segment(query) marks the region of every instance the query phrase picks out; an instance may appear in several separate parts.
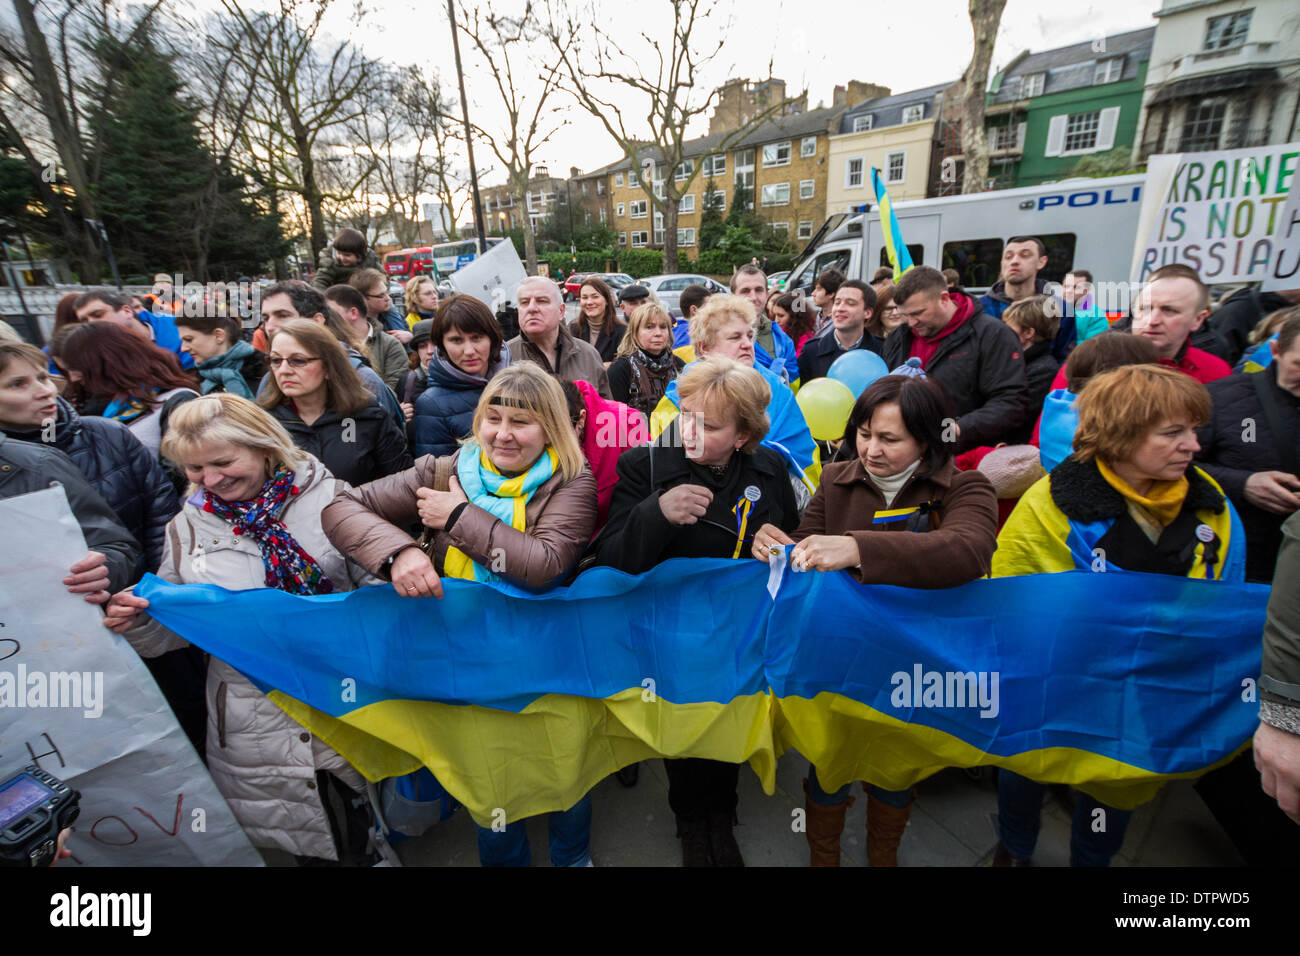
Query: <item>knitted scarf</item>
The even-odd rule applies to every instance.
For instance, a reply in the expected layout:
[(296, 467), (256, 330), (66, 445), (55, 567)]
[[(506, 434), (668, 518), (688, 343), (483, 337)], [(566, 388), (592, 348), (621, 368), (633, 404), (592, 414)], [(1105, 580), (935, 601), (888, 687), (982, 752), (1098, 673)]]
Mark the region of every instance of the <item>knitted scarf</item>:
[[(457, 461), (457, 478), (470, 504), (483, 509), (517, 531), (525, 531), (526, 505), (537, 488), (552, 477), (559, 460), (550, 445), (526, 473), (510, 478), (502, 475), (476, 441), (471, 441), (462, 447)], [(500, 580), (495, 568), (485, 568), (456, 547), (449, 547), (444, 562), (444, 575), (451, 577), (482, 582)]]
[(1189, 483), (1185, 475), (1174, 481), (1156, 481), (1146, 496), (1139, 495), (1134, 488), (1098, 458), (1095, 462), (1103, 479), (1123, 496), (1130, 515), (1153, 543), (1159, 540), (1161, 532), (1178, 517), (1188, 493)]
[(303, 550), (279, 518), (291, 497), (299, 494), (299, 489), (294, 483), (295, 473), (283, 465), (267, 481), (256, 499), (251, 502), (228, 502), (206, 490), (203, 491), (203, 510), (214, 514), (233, 525), (232, 532), (239, 537), (247, 533), (258, 544), (264, 564), (266, 586), (294, 594), (306, 595), (333, 593), (334, 586), (313, 557)]
[(152, 396), (149, 400), (139, 398), (128, 395), (125, 399), (115, 399), (106, 406), (101, 413), (101, 417), (115, 420), (127, 425), (151, 412), (155, 406), (152, 397), (159, 393), (162, 389), (155, 387), (150, 390)]
[(238, 340), (226, 352), (197, 364), (196, 369), (200, 377), (200, 391), (205, 395), (218, 390), (252, 400), (256, 398), (241, 373), (242, 363), (248, 357), (254, 354), (255, 350), (246, 341)]
[(675, 357), (671, 349), (666, 349), (658, 356), (652, 356), (639, 347), (629, 355), (631, 374), (628, 403), (648, 417), (652, 413), (665, 392), (669, 383), (676, 378)]

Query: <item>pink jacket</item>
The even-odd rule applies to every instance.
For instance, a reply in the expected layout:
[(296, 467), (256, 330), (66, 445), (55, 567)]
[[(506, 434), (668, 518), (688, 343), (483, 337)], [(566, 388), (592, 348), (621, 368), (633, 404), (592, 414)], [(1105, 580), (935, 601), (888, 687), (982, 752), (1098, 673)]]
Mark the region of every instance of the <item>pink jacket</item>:
[(644, 417), (640, 412), (623, 403), (603, 398), (592, 385), (584, 380), (575, 380), (574, 384), (582, 395), (586, 408), (586, 422), (582, 444), (582, 449), (595, 477), (597, 485), (597, 520), (593, 538), (605, 524), (614, 488), (618, 480), (616, 466), (620, 454), (629, 448), (649, 443), (651, 439), (648, 426)]

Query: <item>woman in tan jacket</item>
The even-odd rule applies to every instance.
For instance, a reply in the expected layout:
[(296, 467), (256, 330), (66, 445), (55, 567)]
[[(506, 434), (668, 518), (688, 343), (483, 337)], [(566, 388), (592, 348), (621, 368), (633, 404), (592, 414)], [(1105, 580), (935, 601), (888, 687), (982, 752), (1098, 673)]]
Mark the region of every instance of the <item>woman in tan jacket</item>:
[[(597, 486), (579, 446), (559, 383), (534, 363), (520, 363), (501, 370), (484, 388), (475, 411), (471, 438), (451, 457), (422, 456), (411, 469), (341, 493), (322, 515), (325, 532), (337, 548), (371, 572), (390, 580), (403, 597), (442, 597), (440, 574), (487, 583), (501, 580), (538, 591), (561, 583), (573, 571), (594, 530), (597, 510)], [(551, 856), (554, 866), (589, 866), (590, 801), (586, 796), (570, 810), (550, 815)], [(515, 821), (499, 832), (479, 827), (480, 861), (485, 865), (530, 865), (524, 821)], [(405, 529), (421, 523), (433, 533), (432, 560)]]
[[(321, 512), (345, 483), (334, 478), (317, 459), (295, 447), (288, 433), (266, 412), (244, 398), (226, 393), (199, 397), (174, 410), (161, 449), (163, 457), (184, 467), (193, 494), (167, 526), (159, 576), (171, 583), (212, 583), (231, 590), (271, 587), (297, 594), (332, 593), (375, 582), (330, 545), (321, 528)], [(359, 851), (369, 829), (363, 778), (346, 760), (295, 721), (235, 669), (212, 657), (207, 672), (207, 763), (214, 781), (253, 844), (294, 853), (305, 866), (340, 859), (347, 849)], [(189, 644), (145, 613), (149, 603), (126, 590), (114, 595), (106, 609), (105, 626), (124, 635), (142, 657), (154, 657)], [(326, 786), (337, 788), (349, 808), (344, 826), (333, 820)], [(348, 834), (350, 848), (337, 847), (332, 833)], [(373, 862), (360, 851), (352, 862)]]
[[(789, 556), (795, 570), (847, 571), (863, 583), (932, 589), (954, 587), (987, 575), (996, 545), (997, 502), (992, 485), (979, 471), (956, 471), (950, 445), (944, 441), (945, 423), (956, 419), (946, 391), (933, 380), (892, 375), (881, 378), (862, 393), (851, 412), (843, 442), (856, 452), (851, 460), (829, 463), (823, 470), (821, 484), (792, 537), (769, 525), (760, 528), (753, 545), (754, 556), (767, 562), (774, 547), (798, 543)], [(806, 832), (813, 866), (839, 866), (839, 841), (850, 800), (848, 783), (835, 793), (826, 793), (818, 783), (815, 768), (809, 768)], [(870, 866), (896, 866), (899, 843), (911, 812), (912, 790), (889, 791), (870, 784), (868, 791), (867, 854)]]

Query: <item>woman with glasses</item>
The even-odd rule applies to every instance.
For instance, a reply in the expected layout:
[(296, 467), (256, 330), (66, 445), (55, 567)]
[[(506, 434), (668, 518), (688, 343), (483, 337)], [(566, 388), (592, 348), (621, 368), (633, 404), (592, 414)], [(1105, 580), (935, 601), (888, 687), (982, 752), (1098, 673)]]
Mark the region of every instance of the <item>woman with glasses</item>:
[[(597, 563), (638, 575), (673, 557), (748, 558), (757, 529), (769, 525), (793, 533), (800, 518), (783, 457), (761, 444), (770, 426), (767, 413), (771, 388), (757, 371), (729, 358), (709, 357), (691, 364), (675, 382), (682, 413), (655, 443), (627, 450), (617, 461), (618, 478), (605, 527), (592, 544)], [(732, 831), (735, 820), (739, 764), (689, 758), (664, 760), (669, 782), (669, 805), (676, 816), (684, 866), (744, 866), (743, 858)]]
[(358, 378), (340, 344), (326, 328), (308, 320), (294, 319), (279, 325), (270, 342), (268, 361), (272, 375), (260, 394), (259, 403), (289, 432), (295, 444), (321, 461), (334, 476), (357, 486), (411, 467), (412, 461), (403, 432)]

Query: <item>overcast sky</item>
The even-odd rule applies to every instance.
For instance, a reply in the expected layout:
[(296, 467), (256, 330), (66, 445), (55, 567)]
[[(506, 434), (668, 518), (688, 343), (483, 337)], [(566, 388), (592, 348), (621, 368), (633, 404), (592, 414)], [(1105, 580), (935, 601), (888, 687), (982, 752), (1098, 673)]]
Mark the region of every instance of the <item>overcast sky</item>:
[[(970, 58), (972, 37), (965, 0), (906, 0), (902, 3), (820, 0), (718, 0), (711, 38), (725, 37), (721, 52), (696, 81), (702, 95), (731, 77), (764, 78), (770, 60), (773, 75), (787, 81), (787, 94), (808, 89), (810, 109), (821, 101), (830, 106), (834, 86), (852, 79), (882, 84), (896, 93), (959, 78)], [(373, 55), (400, 62), (436, 67), (446, 85), (454, 89), (455, 71), (445, 0), (367, 0), (360, 25), (354, 24), (355, 7), (339, 6), (326, 22), (332, 34), (349, 36)], [(994, 54), (994, 71), (1025, 49), (1039, 51), (1153, 25), (1158, 0), (1090, 0), (1069, 5), (1032, 0), (1008, 0)], [(566, 174), (571, 165), (588, 171), (619, 159), (619, 151), (600, 122), (564, 96), (560, 100), (568, 123), (548, 143), (541, 158), (554, 174)], [(604, 0), (596, 5), (598, 20), (628, 54), (650, 49), (639, 36), (642, 29), (656, 37), (672, 27), (668, 0)], [(461, 50), (466, 72), (467, 93), (475, 117), (500, 117), (495, 88), (462, 35)], [(491, 9), (500, 13), (522, 8), (521, 0), (492, 0)], [(629, 115), (645, 115), (649, 109), (634, 98), (624, 99)], [(482, 176), (484, 186), (504, 181), (499, 169)], [(480, 168), (493, 165), (483, 149), (475, 149)], [(691, 135), (706, 133), (707, 121), (702, 119)]]

